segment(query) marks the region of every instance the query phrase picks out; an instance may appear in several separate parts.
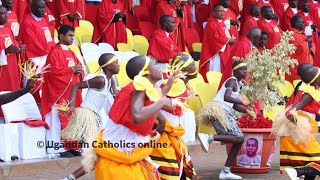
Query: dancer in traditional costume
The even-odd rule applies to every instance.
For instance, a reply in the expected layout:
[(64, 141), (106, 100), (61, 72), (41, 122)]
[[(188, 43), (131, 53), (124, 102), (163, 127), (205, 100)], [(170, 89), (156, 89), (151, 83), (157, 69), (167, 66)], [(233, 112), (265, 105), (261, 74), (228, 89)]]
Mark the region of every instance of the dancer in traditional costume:
[[(119, 73), (120, 68), (118, 62), (118, 57), (110, 53), (106, 53), (101, 55), (99, 59), (99, 63), (100, 67), (97, 72), (101, 70), (104, 72), (90, 79), (76, 84), (72, 87), (70, 95), (70, 99), (69, 112), (75, 111), (74, 112), (68, 123), (67, 127), (61, 132), (61, 136), (63, 139), (70, 140), (83, 141), (87, 143), (91, 143), (89, 140), (95, 137), (102, 124), (102, 121), (107, 121), (101, 118), (100, 111), (106, 104), (113, 104), (114, 99), (114, 94), (111, 87), (112, 83), (112, 76)], [(74, 109), (74, 105), (73, 100), (75, 96), (78, 89), (83, 89), (85, 88), (89, 88), (83, 101), (79, 108)], [(69, 175), (63, 180), (71, 180), (76, 179), (82, 176), (86, 173), (82, 167), (73, 173)], [(104, 113), (108, 114), (108, 110)]]
[[(145, 56), (136, 56), (128, 61), (126, 68), (127, 74), (129, 78), (133, 79), (133, 82), (124, 87), (117, 95), (109, 113), (110, 121), (106, 124), (106, 128), (99, 132), (95, 142), (92, 144), (94, 148), (89, 148), (89, 152), (85, 153), (86, 157), (82, 163), (86, 170), (90, 170), (95, 169), (95, 178), (99, 180), (116, 179), (125, 179), (134, 180), (149, 179), (147, 180), (159, 179), (157, 171), (158, 165), (153, 162), (149, 156), (153, 150), (150, 146), (153, 142), (150, 136), (155, 120), (159, 112), (162, 108), (172, 108), (172, 104), (171, 99), (162, 96), (160, 90), (155, 85), (158, 81), (162, 79), (162, 73), (151, 63), (149, 58)], [(165, 122), (163, 118), (157, 118), (160, 124), (163, 128)], [(175, 78), (170, 78), (169, 84), (172, 84)]]
[[(184, 100), (191, 95), (191, 89), (186, 85), (190, 79), (196, 78), (197, 74), (197, 70), (195, 66), (194, 61), (190, 55), (179, 55), (174, 57), (174, 59), (169, 62), (172, 71), (164, 73), (164, 79), (167, 79), (169, 77), (170, 73), (177, 69), (181, 69), (182, 73), (186, 73), (186, 77), (183, 79), (178, 79), (173, 83), (172, 87), (167, 94), (167, 97), (170, 97), (174, 101), (178, 99), (178, 102), (180, 99), (180, 105), (175, 106), (174, 110), (170, 110), (166, 109), (159, 112), (166, 118), (166, 123), (164, 131), (161, 136), (157, 141), (157, 142), (162, 144), (166, 143), (168, 147), (164, 148), (160, 148), (156, 147), (153, 151), (150, 156), (156, 163), (160, 165), (159, 169), (160, 178), (164, 180), (169, 180), (192, 179), (192, 177), (196, 175), (190, 156), (189, 156), (187, 147), (183, 138), (181, 137), (185, 134), (185, 130), (182, 125), (184, 120), (190, 120), (192, 121), (187, 123), (193, 123), (195, 126), (195, 116), (191, 114), (185, 114), (188, 116), (184, 117), (184, 112), (187, 112), (189, 110), (185, 110)], [(164, 80), (164, 84), (168, 81)], [(195, 134), (195, 130), (193, 133)]]
[(320, 85), (320, 68), (312, 66), (306, 69), (303, 73), (301, 77), (305, 84), (302, 84), (298, 92), (293, 99), (287, 103), (287, 108), (284, 112), (279, 114), (273, 124), (273, 133), (280, 137), (280, 170), (284, 170), (284, 168), (293, 168), (303, 167), (311, 162), (320, 163), (320, 145), (313, 135), (318, 132), (318, 126), (315, 120), (320, 108), (320, 91), (318, 89)]
[(242, 61), (235, 61), (232, 66), (233, 72), (233, 76), (226, 80), (217, 94), (213, 101), (209, 103), (204, 107), (201, 110), (199, 114), (199, 122), (204, 124), (208, 126), (212, 125), (217, 133), (217, 135), (210, 135), (201, 133), (197, 134), (205, 152), (208, 152), (209, 144), (213, 141), (221, 141), (222, 144), (228, 143), (232, 144), (231, 150), (229, 154), (224, 167), (219, 175), (219, 179), (243, 179), (239, 176), (231, 173), (230, 169), (231, 163), (236, 157), (241, 148), (244, 138), (242, 133), (240, 129), (237, 124), (236, 119), (233, 113), (233, 109), (234, 110), (244, 113), (248, 113), (251, 117), (251, 114), (245, 107), (246, 104), (240, 99), (241, 80), (247, 76), (247, 65)]

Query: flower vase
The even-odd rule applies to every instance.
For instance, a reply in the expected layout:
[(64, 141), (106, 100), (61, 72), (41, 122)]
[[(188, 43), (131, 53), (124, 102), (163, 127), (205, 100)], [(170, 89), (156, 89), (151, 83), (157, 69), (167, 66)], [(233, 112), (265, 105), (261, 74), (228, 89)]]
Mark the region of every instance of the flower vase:
[[(244, 141), (236, 159), (232, 161), (231, 168), (232, 172), (252, 174), (259, 174), (268, 173), (271, 168), (271, 162), (275, 151), (275, 147), (276, 139), (274, 135), (271, 135), (271, 128), (241, 128), (244, 135)], [(229, 153), (232, 145), (228, 143), (226, 147), (228, 153)]]

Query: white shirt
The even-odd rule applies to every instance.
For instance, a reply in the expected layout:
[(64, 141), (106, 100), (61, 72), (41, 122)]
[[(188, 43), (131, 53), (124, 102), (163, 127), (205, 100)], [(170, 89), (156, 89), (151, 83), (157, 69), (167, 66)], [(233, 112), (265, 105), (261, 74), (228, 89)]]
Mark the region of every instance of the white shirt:
[[(82, 101), (81, 107), (87, 108), (93, 111), (98, 114), (99, 114), (100, 111), (103, 106), (104, 108), (104, 106), (109, 95), (111, 95), (110, 88), (111, 88), (111, 84), (104, 74), (100, 74), (97, 76), (100, 76), (104, 78), (105, 80), (105, 86), (101, 89), (91, 88), (89, 87), (83, 102)], [(108, 113), (107, 111), (106, 113)]]

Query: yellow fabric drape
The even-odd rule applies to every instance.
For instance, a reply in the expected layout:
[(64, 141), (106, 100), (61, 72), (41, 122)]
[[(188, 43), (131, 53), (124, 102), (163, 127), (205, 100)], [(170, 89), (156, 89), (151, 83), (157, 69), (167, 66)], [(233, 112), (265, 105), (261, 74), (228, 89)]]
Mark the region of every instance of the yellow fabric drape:
[(96, 153), (99, 157), (95, 165), (95, 179), (98, 180), (122, 179), (129, 180), (156, 180), (155, 170), (153, 166), (144, 159), (152, 152), (152, 148), (136, 148), (128, 154), (125, 152), (119, 152), (116, 148), (101, 147), (97, 147), (100, 143), (104, 144), (104, 140), (102, 138), (102, 134), (103, 130), (101, 130), (98, 135), (96, 142), (94, 143), (95, 149), (94, 149)]

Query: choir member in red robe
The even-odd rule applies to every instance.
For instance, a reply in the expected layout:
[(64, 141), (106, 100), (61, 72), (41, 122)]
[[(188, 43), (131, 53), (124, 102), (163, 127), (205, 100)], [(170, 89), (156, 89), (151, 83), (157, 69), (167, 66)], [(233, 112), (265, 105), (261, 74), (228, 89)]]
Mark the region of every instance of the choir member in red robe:
[(19, 33), (19, 29), (20, 27), (16, 13), (12, 11), (13, 0), (2, 0), (2, 4), (7, 10), (7, 15), (8, 19), (6, 25), (5, 23), (5, 27), (6, 27), (12, 30), (12, 32), (15, 38), (17, 39)]
[(248, 31), (246, 36), (241, 37), (240, 41), (236, 43), (228, 59), (227, 65), (222, 77), (221, 81), (220, 86), (229, 78), (232, 76), (232, 64), (233, 64), (235, 60), (234, 61), (233, 57), (237, 57), (244, 61), (247, 54), (249, 53), (254, 49), (259, 46), (260, 40), (261, 42), (261, 37), (262, 33), (260, 29), (256, 27), (253, 27)]
[(259, 0), (259, 2), (257, 3), (260, 7), (261, 8), (264, 6), (268, 6), (272, 8), (273, 12), (275, 13), (273, 5), (270, 3), (270, 0)]
[(86, 20), (90, 21), (93, 25), (94, 27), (98, 27), (97, 17), (98, 13), (99, 6), (101, 2), (101, 0), (86, 0), (85, 3), (86, 3), (85, 6), (85, 12), (89, 12), (91, 13), (86, 13), (86, 17), (85, 15)]
[(270, 1), (274, 8), (275, 13), (275, 15), (276, 13), (279, 18), (280, 24), (282, 24), (283, 15), (287, 8), (289, 7), (288, 0), (270, 0)]
[(212, 10), (208, 4), (202, 0), (192, 0), (192, 2), (190, 2), (191, 6), (191, 9), (193, 21), (195, 24), (195, 26), (194, 26), (198, 33), (201, 40), (202, 40), (203, 34), (203, 23), (206, 22), (211, 13)]
[(282, 22), (282, 29), (283, 31), (290, 30), (291, 30), (291, 25), (290, 21), (292, 17), (296, 15), (298, 12), (298, 0), (290, 0), (288, 1), (289, 3), (289, 8), (284, 12)]
[[(219, 0), (219, 2), (225, 9), (224, 17), (223, 21), (226, 23), (224, 24), (228, 24), (227, 27), (229, 30), (231, 36), (236, 38), (236, 39), (238, 38), (239, 34), (238, 30), (240, 26), (240, 22), (237, 21), (237, 15), (229, 8), (231, 3), (230, 4), (230, 0)], [(226, 22), (229, 21), (231, 22)]]
[(290, 43), (294, 44), (297, 47), (295, 53), (291, 55), (291, 58), (298, 60), (298, 65), (296, 65), (295, 67), (290, 69), (291, 74), (290, 75), (286, 75), (285, 79), (291, 82), (291, 83), (295, 80), (300, 79), (299, 74), (298, 76), (297, 69), (299, 64), (307, 63), (312, 64), (313, 64), (313, 58), (310, 53), (307, 40), (308, 40), (307, 36), (305, 36), (303, 32), (305, 28), (305, 24), (303, 20), (304, 19), (299, 16), (294, 16), (291, 20), (292, 31), (294, 32), (294, 39)]
[(159, 1), (156, 10), (156, 19), (155, 17), (156, 23), (156, 29), (161, 29), (160, 20), (159, 22), (161, 16), (165, 15), (169, 15), (173, 17), (174, 18), (175, 26), (174, 30), (170, 35), (180, 49), (185, 50), (186, 44), (184, 36), (184, 32), (183, 27), (181, 24), (182, 20), (184, 16), (183, 12), (177, 1), (178, 0), (162, 0), (164, 1)]
[(273, 19), (275, 16), (271, 7), (267, 6), (263, 6), (261, 10), (262, 16), (258, 21), (258, 28), (268, 33), (268, 37), (269, 37), (267, 44), (266, 42), (266, 47), (267, 49), (271, 49), (277, 44), (280, 42), (281, 35), (282, 31), (278, 25), (276, 20)]
[(60, 23), (60, 14), (59, 10), (58, 1), (56, 0), (46, 0), (46, 5), (47, 9), (52, 13), (48, 13), (47, 11), (47, 14), (51, 14), (54, 18), (55, 29), (58, 29), (61, 24)]
[(310, 12), (313, 18), (317, 25), (318, 26), (320, 26), (320, 0), (309, 0), (310, 8), (311, 9)]
[(315, 50), (316, 46), (315, 43), (318, 38), (317, 26), (313, 18), (313, 16), (311, 16), (310, 9), (310, 5), (308, 1), (306, 0), (302, 0), (301, 2), (300, 0), (299, 8), (300, 10), (297, 15), (303, 18), (305, 25), (305, 29), (304, 34), (311, 39), (312, 39), (312, 50), (314, 56)]
[(4, 26), (7, 22), (7, 11), (5, 7), (4, 6), (0, 6), (0, 59), (0, 91), (15, 91), (20, 89), (21, 79), (21, 75), (18, 66), (18, 53), (20, 52), (20, 48), (18, 43), (15, 39), (10, 29)]
[(306, 0), (302, 0), (301, 2), (300, 0), (299, 7), (299, 11), (297, 15), (303, 18), (305, 25), (306, 26), (312, 26), (310, 25), (315, 24), (312, 16), (310, 12), (310, 5), (308, 1)]
[(186, 28), (194, 28), (192, 17), (191, 7), (187, 0), (180, 0), (180, 5), (183, 12), (183, 18), (181, 22), (185, 29)]
[(200, 57), (200, 61), (199, 72), (207, 83), (206, 73), (209, 71), (217, 71), (223, 73), (227, 65), (227, 63), (230, 52), (231, 45), (235, 45), (236, 39), (230, 35), (229, 31), (223, 21), (225, 12), (223, 6), (219, 4), (213, 5), (213, 17), (210, 17), (204, 31), (203, 43)]
[[(32, 60), (32, 62), (41, 67), (45, 66), (47, 56), (51, 48), (54, 44), (52, 33), (49, 28), (49, 21), (47, 16), (45, 16), (45, 10), (46, 8), (44, 0), (33, 0), (31, 4), (31, 12), (26, 14), (25, 15), (22, 23), (21, 23), (19, 35), (19, 40), (24, 44), (26, 44), (26, 54), (27, 58)], [(36, 102), (40, 103), (40, 97), (38, 91), (33, 94), (36, 100)], [(34, 90), (39, 90), (41, 84), (37, 84)]]
[(159, 68), (164, 69), (165, 67), (165, 63), (168, 63), (170, 59), (173, 59), (176, 55), (181, 54), (181, 50), (175, 43), (169, 35), (174, 29), (174, 21), (173, 17), (168, 15), (165, 15), (160, 18), (161, 29), (155, 31), (152, 37), (151, 38), (149, 47), (148, 52), (148, 54), (153, 61), (155, 61), (156, 64)]
[(85, 17), (84, 0), (58, 0), (58, 2), (57, 4), (59, 8), (60, 18), (60, 23), (69, 25), (73, 27), (75, 27), (79, 26), (79, 21), (80, 19), (84, 19)]
[(246, 36), (250, 29), (254, 27), (257, 27), (257, 23), (261, 14), (261, 11), (260, 6), (256, 5), (251, 5), (250, 8), (250, 15), (249, 15), (246, 17), (244, 22), (242, 26), (241, 27), (240, 35), (242, 36)]
[[(60, 104), (64, 101), (70, 100), (69, 99), (71, 88), (74, 84), (81, 82), (80, 77), (82, 74), (82, 67), (74, 52), (67, 47), (72, 44), (74, 36), (74, 28), (70, 26), (66, 25), (62, 25), (59, 29), (58, 33), (59, 39), (59, 43), (54, 46), (49, 53), (47, 60), (46, 65), (51, 65), (51, 70), (44, 75), (44, 82), (42, 90), (42, 97), (46, 97), (41, 99), (41, 107), (42, 115), (47, 123), (50, 127), (50, 130), (47, 130), (46, 135), (47, 141), (56, 143), (60, 143), (60, 131), (66, 127), (69, 119), (65, 116), (61, 116), (57, 109), (52, 107), (52, 106), (56, 104)], [(73, 151), (65, 151), (64, 147), (57, 150), (55, 150), (52, 148), (48, 148), (47, 151), (49, 153), (62, 153), (61, 156), (72, 156)], [(79, 89), (74, 100), (75, 104), (75, 107), (78, 107), (82, 101), (81, 92)]]
[(259, 41), (259, 46), (257, 46), (257, 50), (258, 49), (261, 54), (264, 49), (265, 51), (265, 46), (268, 40), (268, 36), (267, 32), (262, 31), (261, 36), (260, 43)]
[(117, 43), (126, 43), (127, 41), (126, 28), (125, 23), (126, 25), (126, 19), (125, 10), (120, 0), (102, 0), (101, 4), (99, 6), (98, 14), (97, 19), (98, 27), (94, 28), (93, 38), (93, 42), (96, 43), (102, 42), (106, 42), (108, 43), (116, 49), (117, 49)]
[(237, 19), (238, 19), (240, 18), (242, 13), (244, 0), (234, 0), (232, 1), (231, 2), (230, 9), (237, 15)]
[(13, 2), (12, 11), (17, 13), (18, 22), (21, 24), (22, 23), (25, 12), (29, 5), (30, 0), (14, 0)]
[[(31, 6), (31, 13), (26, 14), (24, 19), (21, 25), (19, 36), (19, 40), (21, 40), (27, 47), (26, 51), (27, 57), (32, 59), (38, 57), (47, 56), (51, 48), (54, 44), (53, 38), (49, 29), (48, 18), (45, 18), (45, 2), (42, 0), (33, 0)], [(45, 65), (45, 59), (44, 62), (35, 62), (36, 64), (40, 64)], [(37, 61), (39, 60), (34, 60)]]
[(259, 0), (245, 0), (244, 3), (243, 11), (242, 15), (241, 22), (244, 22), (245, 18), (249, 15), (250, 15), (250, 11), (248, 10), (250, 10), (250, 6), (258, 3)]
[(318, 67), (320, 67), (320, 38), (318, 37), (316, 41), (316, 50), (314, 58), (314, 65)]

